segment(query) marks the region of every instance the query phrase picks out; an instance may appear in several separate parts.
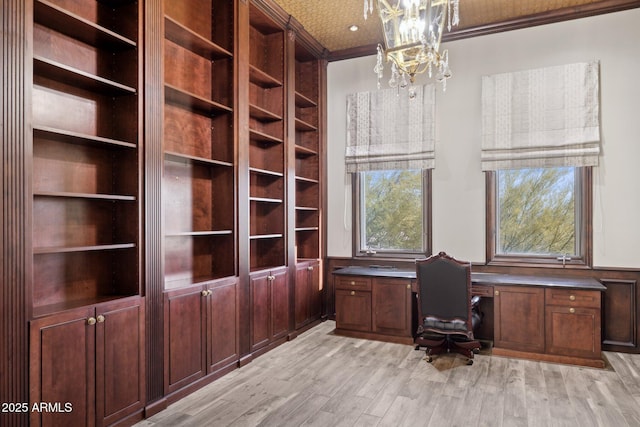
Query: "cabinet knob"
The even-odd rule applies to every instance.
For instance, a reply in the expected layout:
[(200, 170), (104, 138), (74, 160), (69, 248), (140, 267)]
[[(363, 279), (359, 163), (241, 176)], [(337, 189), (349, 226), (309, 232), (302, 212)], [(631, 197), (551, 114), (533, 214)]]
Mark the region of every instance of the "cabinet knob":
[(354, 296), (355, 295), (355, 291), (351, 291), (350, 294), (350, 295)]
[(105, 319), (104, 315), (98, 315), (96, 318), (97, 323), (102, 323), (106, 320)]
[(355, 281), (351, 281), (350, 284), (353, 286), (355, 286)]
[(89, 317), (87, 320), (87, 324), (90, 325), (95, 325), (96, 323), (96, 318), (92, 317)]
[(575, 295), (570, 295), (569, 298), (571, 301), (575, 301), (576, 297)]
[(411, 284), (407, 284), (406, 287), (407, 289), (411, 289)]
[(573, 314), (574, 312), (575, 314), (575, 307), (574, 309), (573, 307), (569, 309), (569, 312)]
[(497, 290), (495, 290), (494, 294), (497, 296), (499, 296), (500, 292)]
[(208, 295), (208, 291), (206, 290), (202, 290), (201, 293), (202, 296), (205, 297)]
[(313, 271), (314, 267), (312, 266), (308, 266), (307, 269), (309, 271)]

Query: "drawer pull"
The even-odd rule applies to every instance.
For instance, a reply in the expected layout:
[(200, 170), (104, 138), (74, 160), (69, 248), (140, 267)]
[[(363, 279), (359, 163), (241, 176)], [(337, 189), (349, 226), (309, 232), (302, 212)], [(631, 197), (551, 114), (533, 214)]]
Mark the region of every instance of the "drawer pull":
[(407, 284), (406, 287), (407, 289), (411, 289), (411, 285), (409, 284)]
[(356, 295), (355, 294), (355, 291), (351, 291), (350, 294), (352, 296)]
[(569, 309), (569, 312), (573, 314), (574, 312), (575, 314), (575, 307), (574, 309), (573, 307)]
[(569, 298), (571, 301), (575, 301), (576, 297), (575, 295), (570, 295)]
[(351, 281), (350, 284), (353, 286), (355, 286), (356, 282), (355, 284), (355, 281)]

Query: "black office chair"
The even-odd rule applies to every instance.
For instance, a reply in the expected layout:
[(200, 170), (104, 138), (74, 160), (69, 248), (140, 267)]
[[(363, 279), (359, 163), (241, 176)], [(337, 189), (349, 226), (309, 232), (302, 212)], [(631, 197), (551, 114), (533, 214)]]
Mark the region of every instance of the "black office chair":
[(416, 271), (418, 283), (418, 302), (419, 324), (415, 340), (416, 350), (426, 346), (427, 361), (431, 363), (433, 355), (454, 351), (467, 357), (467, 364), (473, 364), (474, 353), (480, 350), (480, 343), (474, 337), (473, 331), (480, 323), (480, 317), (477, 308), (479, 297), (472, 298), (471, 291), (471, 265), (467, 262), (459, 261), (443, 252), (423, 260), (416, 261)]

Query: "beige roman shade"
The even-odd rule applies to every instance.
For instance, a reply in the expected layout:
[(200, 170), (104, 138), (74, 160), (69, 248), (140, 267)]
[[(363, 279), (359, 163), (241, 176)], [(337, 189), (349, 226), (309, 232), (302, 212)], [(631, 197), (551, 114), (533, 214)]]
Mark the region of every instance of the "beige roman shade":
[(597, 166), (600, 152), (599, 101), (599, 64), (595, 62), (565, 65), (486, 76), (482, 79), (482, 149), (481, 154), (482, 170), (510, 169), (532, 167), (581, 166)]
[(354, 93), (347, 96), (347, 120), (346, 171), (351, 173), (360, 171), (406, 169), (429, 169), (434, 167), (435, 128), (435, 85), (416, 86), (416, 98), (410, 98), (407, 91), (391, 89)]

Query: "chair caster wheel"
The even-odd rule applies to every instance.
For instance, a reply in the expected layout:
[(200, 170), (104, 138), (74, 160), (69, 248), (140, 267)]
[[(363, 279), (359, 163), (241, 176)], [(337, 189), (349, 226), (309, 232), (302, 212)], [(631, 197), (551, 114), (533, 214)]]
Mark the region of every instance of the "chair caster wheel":
[(431, 356), (427, 356), (426, 359), (427, 362), (430, 363), (431, 363), (433, 359), (432, 358)]
[(467, 365), (473, 365), (473, 360), (469, 359), (467, 362)]

